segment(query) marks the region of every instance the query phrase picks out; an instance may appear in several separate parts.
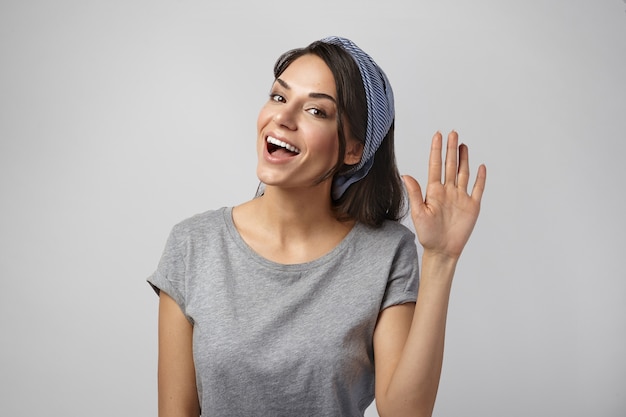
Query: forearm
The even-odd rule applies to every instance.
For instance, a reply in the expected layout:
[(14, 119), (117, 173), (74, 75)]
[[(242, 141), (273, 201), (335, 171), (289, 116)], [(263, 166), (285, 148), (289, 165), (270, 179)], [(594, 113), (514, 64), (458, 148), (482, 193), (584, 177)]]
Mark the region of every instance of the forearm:
[(409, 333), (403, 351), (389, 385), (385, 396), (383, 409), (379, 411), (383, 417), (387, 415), (396, 416), (431, 416), (438, 388), (442, 366), (448, 305), (452, 281), (457, 262), (456, 258), (448, 258), (435, 254), (425, 252), (423, 257), (419, 292)]

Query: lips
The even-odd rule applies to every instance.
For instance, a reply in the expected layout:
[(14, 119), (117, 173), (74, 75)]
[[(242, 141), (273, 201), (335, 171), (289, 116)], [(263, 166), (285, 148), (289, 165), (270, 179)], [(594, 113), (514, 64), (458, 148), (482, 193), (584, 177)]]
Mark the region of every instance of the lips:
[(293, 145), (283, 141), (271, 136), (267, 136), (266, 140), (268, 153), (274, 156), (284, 155), (285, 156), (294, 156), (300, 154), (300, 149), (299, 149)]

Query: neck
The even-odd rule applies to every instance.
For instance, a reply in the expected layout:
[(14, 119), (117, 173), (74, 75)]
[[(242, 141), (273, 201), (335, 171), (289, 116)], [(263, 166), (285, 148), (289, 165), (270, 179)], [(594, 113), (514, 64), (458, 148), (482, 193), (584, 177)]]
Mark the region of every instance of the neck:
[(275, 187), (267, 186), (264, 195), (258, 199), (259, 219), (274, 230), (287, 234), (309, 233), (314, 230), (337, 222), (336, 216), (332, 208), (332, 204), (328, 187), (316, 187), (312, 189), (300, 190), (291, 189), (287, 190)]
[(276, 187), (267, 186), (264, 195), (233, 208), (233, 221), (244, 241), (260, 255), (276, 262), (287, 264), (307, 262), (316, 259), (331, 250), (348, 234), (355, 222), (338, 221), (332, 207), (329, 187), (318, 191), (318, 187), (301, 190), (291, 189), (287, 190)]

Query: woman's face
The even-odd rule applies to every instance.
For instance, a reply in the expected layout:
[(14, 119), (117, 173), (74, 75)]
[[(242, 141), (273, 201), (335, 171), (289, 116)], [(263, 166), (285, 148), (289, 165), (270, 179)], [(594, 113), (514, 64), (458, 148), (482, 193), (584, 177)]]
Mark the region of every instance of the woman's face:
[[(334, 77), (325, 62), (316, 55), (309, 54), (298, 58), (290, 64), (274, 83), (267, 103), (262, 108), (257, 119), (258, 141), (257, 145), (258, 157), (257, 174), (260, 180), (269, 186), (276, 186), (286, 188), (302, 188), (315, 186), (320, 179), (335, 166), (338, 158), (338, 141), (336, 91)], [(329, 184), (330, 179), (324, 182)]]

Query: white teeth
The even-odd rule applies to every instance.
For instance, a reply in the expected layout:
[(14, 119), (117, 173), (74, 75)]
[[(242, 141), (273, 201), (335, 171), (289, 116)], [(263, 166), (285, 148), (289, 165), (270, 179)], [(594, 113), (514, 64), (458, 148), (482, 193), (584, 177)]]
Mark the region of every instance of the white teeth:
[(267, 142), (272, 144), (278, 146), (282, 147), (292, 152), (296, 153), (300, 153), (300, 150), (294, 146), (270, 136), (268, 136), (266, 140), (267, 140)]

